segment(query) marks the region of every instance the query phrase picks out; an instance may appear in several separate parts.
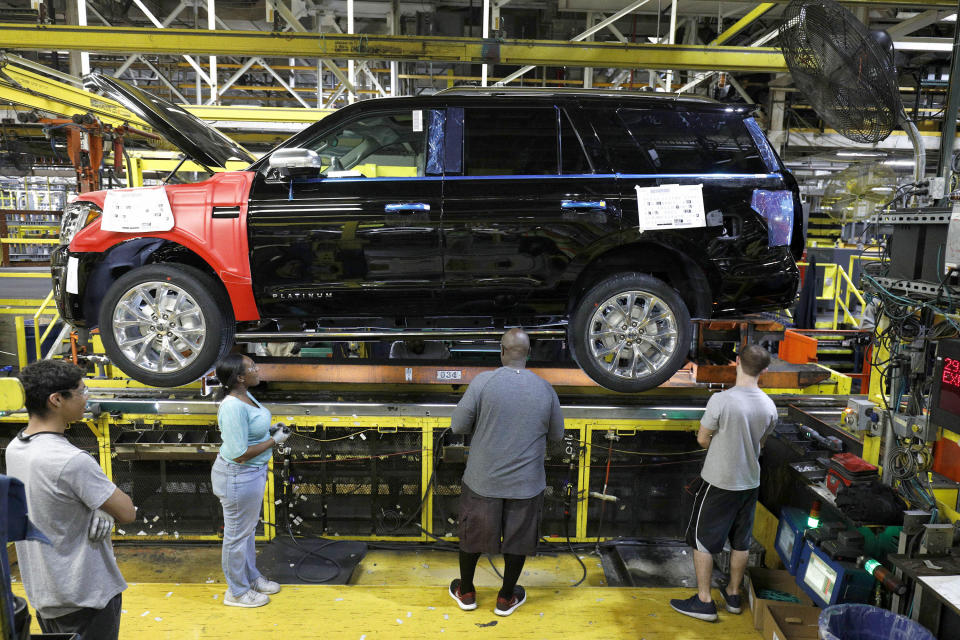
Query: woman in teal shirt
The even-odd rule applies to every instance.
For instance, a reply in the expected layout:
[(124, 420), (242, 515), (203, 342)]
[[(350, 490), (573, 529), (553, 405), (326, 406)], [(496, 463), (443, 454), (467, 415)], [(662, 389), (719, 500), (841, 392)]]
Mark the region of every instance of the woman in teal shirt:
[(249, 393), (248, 388), (259, 384), (259, 369), (250, 358), (239, 354), (229, 354), (217, 365), (216, 374), (222, 386), (222, 399), (218, 412), (218, 423), (223, 442), (211, 473), (213, 491), (223, 506), (224, 530), (222, 553), (222, 567), (228, 587), (224, 600), (225, 606), (258, 607), (270, 602), (269, 595), (279, 592), (281, 585), (265, 578), (256, 568), (255, 535), (262, 507), (265, 485), (273, 446), (284, 442), (290, 434), (280, 430), (270, 436), (271, 413)]

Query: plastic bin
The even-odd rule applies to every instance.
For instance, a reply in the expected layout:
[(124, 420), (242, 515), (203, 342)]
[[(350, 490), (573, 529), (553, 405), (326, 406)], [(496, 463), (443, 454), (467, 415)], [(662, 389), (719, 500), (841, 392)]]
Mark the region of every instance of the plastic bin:
[(826, 607), (820, 615), (818, 621), (819, 635), (822, 640), (935, 640), (935, 636), (923, 626), (905, 617), (874, 606), (862, 604), (841, 604)]

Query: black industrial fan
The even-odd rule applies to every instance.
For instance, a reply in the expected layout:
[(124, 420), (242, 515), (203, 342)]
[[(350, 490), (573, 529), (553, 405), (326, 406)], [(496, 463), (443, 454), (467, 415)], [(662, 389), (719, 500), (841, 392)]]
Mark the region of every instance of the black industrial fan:
[(922, 140), (915, 126), (907, 117), (900, 99), (892, 43), (885, 31), (871, 32), (853, 14), (833, 0), (793, 0), (786, 8), (779, 35), (780, 47), (795, 83), (821, 117), (841, 134), (856, 142), (875, 144), (887, 138), (897, 126), (904, 128), (914, 145), (915, 163), (914, 177), (917, 182), (922, 178), (926, 167)]

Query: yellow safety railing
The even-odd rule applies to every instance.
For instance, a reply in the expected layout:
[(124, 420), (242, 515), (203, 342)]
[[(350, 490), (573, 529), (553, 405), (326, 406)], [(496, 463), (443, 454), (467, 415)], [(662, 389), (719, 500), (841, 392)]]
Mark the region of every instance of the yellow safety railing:
[(58, 310), (54, 312), (54, 316), (48, 325), (42, 336), (40, 335), (39, 322), (40, 317), (53, 300), (54, 292), (51, 288), (50, 292), (46, 297), (38, 309), (33, 315), (36, 359), (38, 360), (42, 359), (42, 343), (47, 337), (56, 325), (60, 318)]
[[(853, 272), (853, 259), (880, 259), (864, 256), (851, 256), (849, 271), (844, 269), (841, 265), (828, 263), (816, 265), (823, 269), (824, 279), (823, 288), (817, 297), (817, 301), (832, 302), (833, 306), (833, 317), (831, 326), (825, 327), (836, 331), (841, 323), (847, 323), (857, 328), (861, 326), (861, 319), (851, 311), (851, 295), (860, 305), (861, 309), (867, 306), (865, 298), (852, 280), (849, 274)], [(798, 266), (809, 266), (808, 262), (799, 262)]]
[[(868, 304), (847, 273), (840, 265), (836, 265), (837, 280), (835, 284), (834, 311), (832, 329), (837, 330), (839, 310), (843, 308), (843, 322), (848, 322), (858, 329), (862, 321), (850, 313), (850, 295), (852, 293), (860, 304), (862, 309)], [(840, 285), (845, 282), (846, 284), (846, 293), (843, 301), (840, 297)]]

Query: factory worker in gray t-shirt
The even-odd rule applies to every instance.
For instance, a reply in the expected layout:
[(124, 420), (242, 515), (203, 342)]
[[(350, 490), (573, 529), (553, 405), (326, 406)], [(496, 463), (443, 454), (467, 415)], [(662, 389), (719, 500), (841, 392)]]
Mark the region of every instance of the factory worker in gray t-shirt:
[(88, 394), (81, 368), (62, 360), (42, 360), (25, 367), (20, 373), (29, 417), (27, 426), (8, 444), (5, 456), (8, 474), (24, 483), (30, 521), (49, 539), (50, 544), (32, 540), (16, 542), (18, 562), (29, 603), (36, 609), (39, 625), (45, 634), (78, 634), (81, 640), (118, 640), (121, 611), (121, 593), (127, 586), (118, 568), (110, 538), (113, 523), (127, 524), (135, 519), (136, 511), (130, 498), (109, 480), (94, 458), (68, 441), (64, 433), (70, 423), (82, 419)]
[(450, 584), (449, 593), (463, 611), (478, 607), (473, 577), (481, 553), (504, 554), (503, 582), (494, 609), (497, 615), (508, 616), (526, 601), (526, 590), (517, 583), (527, 555), (536, 555), (540, 519), (546, 482), (544, 463), (547, 440), (558, 441), (563, 437), (563, 419), (557, 395), (549, 383), (524, 368), (530, 348), (529, 337), (520, 329), (511, 329), (501, 339), (501, 368), (475, 376), (452, 415), (451, 426), (453, 433), (472, 435), (470, 451), (463, 479), (459, 504), (460, 577)]
[(762, 445), (777, 422), (777, 410), (772, 400), (758, 387), (758, 378), (770, 363), (770, 354), (756, 344), (743, 348), (737, 359), (737, 377), (735, 386), (709, 398), (696, 440), (707, 452), (686, 535), (687, 542), (693, 547), (698, 593), (687, 599), (670, 600), (672, 608), (686, 615), (708, 621), (716, 620), (717, 614), (710, 590), (714, 554), (722, 552), (725, 543), (728, 539), (731, 545), (730, 574), (727, 584), (722, 586), (721, 591), (728, 613), (739, 614), (742, 610), (739, 590), (746, 567), (760, 480), (759, 456)]

